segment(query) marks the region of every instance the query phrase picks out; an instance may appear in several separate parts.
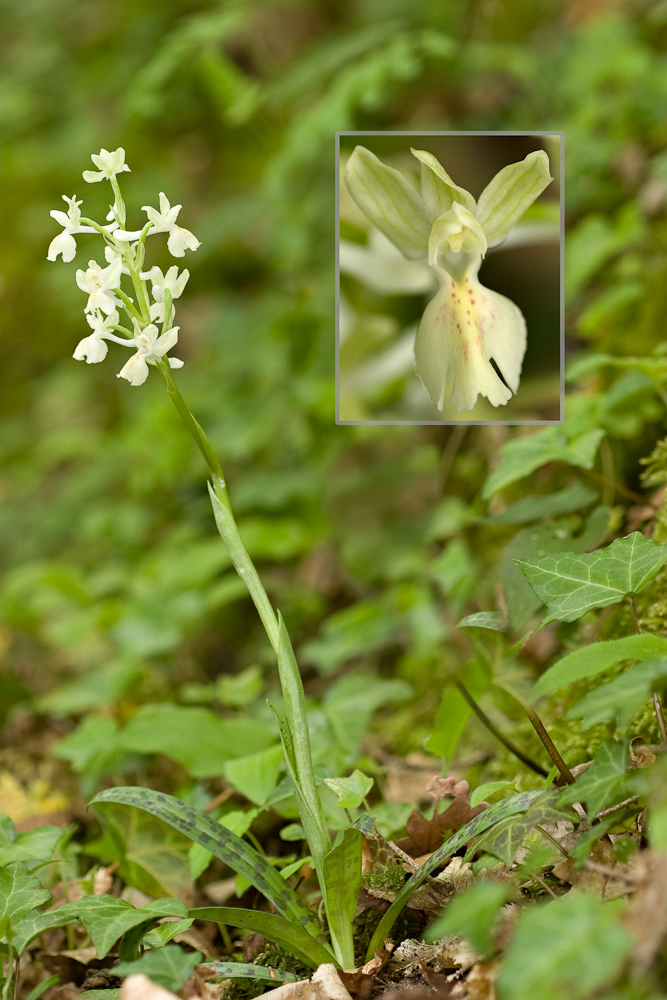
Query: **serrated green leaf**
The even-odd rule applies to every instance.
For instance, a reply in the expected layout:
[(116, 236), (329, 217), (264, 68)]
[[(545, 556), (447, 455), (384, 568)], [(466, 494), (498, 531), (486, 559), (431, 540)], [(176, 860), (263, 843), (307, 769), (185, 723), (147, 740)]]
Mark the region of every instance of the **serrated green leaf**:
[(509, 887), (495, 882), (484, 880), (450, 902), (444, 915), (428, 927), (423, 936), (427, 942), (434, 942), (449, 934), (461, 935), (469, 941), (475, 950), (484, 958), (489, 954), (492, 944), (492, 928), (501, 905), (506, 902), (510, 894)]
[(592, 553), (575, 554), (567, 553), (547, 557), (543, 559), (517, 560), (517, 564), (526, 576), (530, 585), (542, 602), (547, 605), (548, 612), (543, 621), (543, 625), (555, 620), (572, 621), (582, 616), (586, 611), (618, 602), (628, 595), (640, 592), (654, 577), (667, 560), (667, 547), (646, 538), (639, 532), (634, 532), (624, 538), (616, 539), (610, 546)]
[(325, 778), (324, 783), (335, 793), (340, 808), (355, 809), (359, 807), (374, 785), (374, 780), (356, 768), (348, 778)]
[(589, 895), (571, 892), (565, 896), (541, 907), (531, 907), (519, 916), (514, 938), (504, 957), (497, 986), (499, 1000), (584, 1000), (615, 979), (632, 947), (631, 937), (618, 920), (626, 904), (621, 899), (603, 903)]
[(513, 816), (496, 825), (475, 842), (474, 850), (482, 850), (499, 858), (510, 867), (514, 862), (516, 854), (527, 836), (533, 828), (561, 820), (577, 822), (576, 812), (559, 804), (559, 791), (549, 791), (544, 793), (525, 813)]
[(600, 442), (605, 435), (604, 429), (596, 428), (570, 438), (561, 427), (548, 427), (535, 433), (509, 441), (499, 449), (502, 459), (500, 465), (491, 472), (483, 488), (482, 495), (483, 499), (489, 499), (506, 486), (528, 475), (545, 464), (555, 461), (588, 469), (593, 467)]
[(114, 969), (114, 974), (124, 977), (135, 974), (143, 974), (162, 987), (173, 991), (180, 990), (186, 980), (202, 957), (199, 952), (186, 952), (176, 945), (166, 945), (165, 947), (148, 951), (135, 961), (120, 962)]
[(328, 917), (332, 940), (334, 944), (337, 959), (344, 968), (349, 967), (350, 956), (346, 952), (346, 946), (354, 962), (354, 947), (352, 941), (352, 926), (358, 901), (361, 882), (362, 844), (362, 833), (357, 829), (350, 827), (344, 831), (342, 839), (324, 858), (323, 869), (323, 879), (327, 888)]
[(218, 824), (208, 815), (187, 805), (180, 800), (162, 793), (137, 787), (107, 789), (91, 800), (92, 805), (102, 802), (114, 802), (138, 808), (151, 813), (199, 844), (242, 876), (271, 902), (282, 915), (306, 928), (308, 932), (317, 938), (319, 930), (301, 899), (293, 892), (267, 860), (245, 842)]
[(525, 812), (542, 793), (538, 791), (529, 791), (513, 796), (491, 806), (479, 814), (450, 838), (432, 854), (428, 861), (407, 880), (403, 888), (382, 918), (373, 935), (367, 951), (367, 961), (373, 957), (375, 948), (381, 946), (410, 897), (430, 874), (464, 846), (474, 837), (500, 822), (518, 813)]
[(190, 909), (189, 914), (196, 919), (209, 920), (253, 931), (282, 946), (310, 967), (316, 968), (323, 963), (333, 962), (333, 955), (325, 944), (315, 939), (302, 927), (275, 914), (271, 914), (256, 910), (249, 910), (237, 907), (205, 907)]
[(563, 805), (576, 802), (585, 802), (589, 822), (599, 810), (613, 805), (632, 794), (631, 787), (636, 774), (627, 773), (628, 749), (628, 740), (619, 741), (609, 740), (600, 746), (591, 765), (577, 780), (574, 785), (570, 785), (560, 793), (559, 804)]
[(535, 685), (532, 692), (533, 698), (541, 697), (575, 681), (594, 676), (621, 661), (628, 659), (638, 660), (653, 657), (667, 657), (667, 638), (646, 633), (638, 635), (633, 635), (622, 638), (592, 643), (564, 657), (545, 672)]
[(662, 687), (667, 680), (667, 659), (642, 661), (610, 681), (599, 685), (576, 704), (567, 714), (567, 718), (579, 718), (583, 719), (582, 728), (586, 730), (599, 723), (614, 720), (619, 728), (627, 727), (633, 716), (648, 702), (658, 682), (662, 681)]

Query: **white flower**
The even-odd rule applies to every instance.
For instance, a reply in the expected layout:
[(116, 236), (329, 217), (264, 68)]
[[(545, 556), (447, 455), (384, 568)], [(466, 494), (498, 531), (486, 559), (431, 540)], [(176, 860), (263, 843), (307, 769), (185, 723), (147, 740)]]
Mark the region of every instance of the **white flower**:
[[(437, 409), (442, 410), (447, 400), (458, 412), (472, 409), (480, 392), (495, 406), (505, 404), (518, 387), (526, 344), (526, 326), (521, 312), (510, 300), (482, 286), (477, 277), (486, 249), (500, 244), (525, 211), (551, 181), (548, 158), (542, 149), (530, 154), (522, 161), (503, 168), (486, 187), (477, 203), (469, 192), (455, 184), (432, 153), (412, 149), (413, 155), (421, 162), (421, 181), (419, 190), (400, 173), (382, 163), (367, 149), (357, 146), (349, 159), (345, 177), (349, 192), (368, 217), (409, 260), (427, 260), (439, 284), (438, 291), (425, 310), (415, 339), (415, 369)], [(494, 360), (503, 377), (499, 377), (490, 360)]]
[(130, 171), (130, 167), (125, 164), (125, 150), (121, 147), (112, 152), (105, 149), (101, 149), (99, 154), (91, 154), (92, 162), (99, 168), (98, 172), (89, 170), (84, 171), (82, 176), (85, 181), (89, 183), (96, 183), (106, 179), (110, 179), (121, 172)]
[(107, 245), (104, 250), (105, 258), (108, 264), (114, 264), (118, 259), (121, 265), (120, 270), (120, 274), (130, 275), (130, 269), (125, 265), (122, 251), (118, 251), (114, 247)]
[(73, 234), (82, 233), (95, 233), (95, 228), (80, 225), (81, 214), (79, 206), (83, 204), (81, 200), (77, 201), (75, 195), (70, 198), (62, 196), (69, 207), (67, 213), (57, 210), (53, 210), (49, 213), (58, 223), (64, 227), (63, 231), (51, 241), (47, 255), (48, 260), (55, 261), (60, 253), (64, 262), (69, 262), (74, 259), (76, 252), (76, 242)]
[(93, 260), (89, 261), (89, 265), (87, 271), (77, 270), (76, 275), (76, 280), (78, 287), (90, 295), (84, 311), (89, 312), (99, 310), (108, 315), (118, 306), (122, 304), (112, 292), (119, 287), (122, 264), (122, 260), (118, 257), (109, 266), (103, 269)]
[[(177, 342), (179, 327), (174, 327), (160, 336), (157, 328), (153, 323), (141, 329), (135, 319), (133, 319), (135, 330), (134, 342), (137, 347), (137, 352), (128, 361), (117, 376), (125, 379), (135, 386), (143, 384), (148, 376), (148, 364), (155, 364), (157, 358), (163, 357)], [(167, 358), (171, 368), (179, 368), (183, 366), (183, 362), (175, 358)]]
[(150, 307), (150, 316), (153, 321), (164, 322), (165, 316), (165, 291), (170, 293), (172, 301), (180, 297), (189, 278), (189, 272), (186, 268), (178, 275), (178, 268), (175, 264), (167, 270), (166, 274), (162, 273), (161, 269), (157, 266), (152, 267), (148, 272), (141, 272), (140, 277), (146, 280), (150, 280), (152, 284), (152, 294), (155, 301)]
[(89, 364), (101, 362), (106, 357), (108, 349), (106, 340), (110, 339), (123, 344), (127, 343), (111, 333), (111, 328), (119, 323), (119, 313), (115, 310), (106, 317), (97, 309), (95, 312), (85, 315), (88, 322), (94, 333), (81, 340), (74, 351), (73, 356), (76, 360), (85, 360)]
[(176, 257), (183, 257), (185, 249), (196, 250), (201, 244), (192, 233), (176, 224), (176, 220), (181, 209), (182, 205), (171, 206), (164, 193), (160, 193), (159, 197), (160, 203), (160, 212), (149, 206), (143, 206), (151, 226), (149, 234), (164, 232), (169, 233), (167, 244), (169, 252)]

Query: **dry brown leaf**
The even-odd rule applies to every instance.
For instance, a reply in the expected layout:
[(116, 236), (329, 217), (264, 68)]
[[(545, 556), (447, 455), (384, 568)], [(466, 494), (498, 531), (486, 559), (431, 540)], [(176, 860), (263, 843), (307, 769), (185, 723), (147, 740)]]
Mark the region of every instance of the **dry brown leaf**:
[(360, 1000), (366, 1000), (377, 987), (376, 978), (377, 974), (385, 965), (391, 954), (391, 947), (387, 949), (375, 949), (373, 959), (366, 963), (363, 967), (352, 970), (339, 970), (338, 974), (343, 984), (350, 994)]
[(644, 850), (636, 858), (633, 870), (637, 883), (637, 889), (631, 900), (623, 918), (624, 924), (635, 940), (634, 959), (641, 968), (648, 968), (667, 937), (667, 853), (651, 850)]
[[(570, 884), (574, 891), (584, 891), (592, 893), (605, 901), (627, 894), (629, 886), (628, 879), (630, 871), (629, 866), (617, 863), (612, 846), (608, 841), (601, 839), (596, 842), (591, 850), (589, 865), (578, 869), (572, 859), (565, 859), (554, 866), (552, 873), (558, 878)], [(569, 851), (581, 834), (576, 833), (566, 836), (561, 842), (564, 848)]]
[(497, 960), (487, 963), (477, 963), (470, 970), (466, 978), (455, 985), (451, 993), (452, 999), (461, 1000), (496, 1000), (495, 983), (500, 970), (500, 964)]
[(407, 837), (396, 842), (399, 848), (414, 858), (421, 858), (425, 855), (429, 856), (442, 845), (447, 835), (451, 835), (464, 826), (488, 806), (485, 801), (474, 808), (470, 807), (469, 798), (470, 787), (466, 781), (457, 781), (454, 777), (431, 779), (426, 788), (437, 803), (446, 795), (454, 800), (441, 814), (436, 811), (431, 820), (426, 820), (424, 816), (416, 810), (412, 812), (406, 824)]

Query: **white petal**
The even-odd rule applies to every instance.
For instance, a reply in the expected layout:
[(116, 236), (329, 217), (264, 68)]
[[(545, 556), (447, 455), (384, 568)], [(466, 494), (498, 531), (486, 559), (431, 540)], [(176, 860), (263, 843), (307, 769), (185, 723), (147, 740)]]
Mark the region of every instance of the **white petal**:
[(172, 369), (178, 369), (184, 366), (184, 362), (183, 361), (173, 357), (169, 357), (168, 360), (169, 364)]
[(99, 363), (106, 357), (108, 350), (108, 344), (98, 336), (92, 335), (79, 342), (73, 354), (74, 359), (79, 360), (86, 360), (88, 364)]
[(162, 356), (174, 346), (178, 340), (179, 327), (174, 327), (166, 332), (158, 338), (153, 347), (152, 354), (155, 356)]
[(176, 257), (183, 257), (186, 248), (194, 251), (200, 246), (200, 242), (190, 231), (175, 225), (171, 230), (168, 238), (167, 245), (169, 252)]
[(51, 241), (46, 258), (51, 261), (55, 261), (60, 253), (62, 255), (63, 262), (71, 262), (74, 258), (76, 254), (76, 242), (73, 236), (65, 230)]
[(149, 369), (144, 356), (138, 353), (131, 357), (116, 377), (126, 379), (131, 385), (136, 386), (143, 384), (147, 380)]
[[(458, 412), (472, 409), (479, 394), (486, 396), (494, 407), (505, 404), (518, 387), (526, 340), (525, 322), (518, 308), (506, 298), (485, 288), (473, 276), (458, 284), (444, 275), (439, 290), (424, 312), (415, 341), (415, 368), (436, 407), (441, 410), (447, 400)], [(511, 388), (505, 385), (490, 363), (490, 357), (494, 360)]]

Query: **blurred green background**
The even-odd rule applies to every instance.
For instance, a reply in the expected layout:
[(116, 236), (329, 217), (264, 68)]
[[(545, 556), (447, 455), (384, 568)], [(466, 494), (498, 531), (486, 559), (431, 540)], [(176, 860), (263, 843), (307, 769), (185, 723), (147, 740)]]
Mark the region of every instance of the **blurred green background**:
[[(59, 228), (49, 215), (64, 194), (84, 197), (84, 212), (98, 218), (107, 211), (108, 188), (81, 181), (92, 152), (124, 146), (132, 173), (121, 176), (133, 226), (163, 190), (203, 245), (184, 259), (192, 278), (178, 306), (180, 387), (220, 453), (243, 536), (291, 630), (310, 695), (356, 708), (357, 730), (378, 705), (387, 704), (374, 727), (376, 745), (403, 754), (420, 748), (431, 730), (444, 678), (470, 653), (453, 626), (465, 609), (494, 607), (500, 554), (512, 530), (483, 534), (479, 490), (508, 428), (344, 427), (334, 425), (334, 211), (336, 130), (563, 130), (565, 134), (568, 352), (648, 353), (664, 340), (667, 299), (667, 118), (667, 4), (650, 2), (466, 0), (453, 3), (406, 0), (199, 2), (195, 0), (1, 0), (2, 229), (2, 562), (0, 689), (7, 747), (38, 728), (52, 740), (70, 733), (87, 712), (122, 726), (144, 704), (214, 705), (226, 718), (242, 712), (268, 726), (262, 683), (275, 684), (267, 643), (214, 531), (202, 464), (154, 374), (138, 389), (114, 377), (126, 357), (112, 345), (106, 362), (91, 367), (71, 360), (73, 349), (87, 330), (73, 272), (101, 253), (94, 237), (81, 236), (75, 263), (46, 262), (47, 246)], [(659, 435), (662, 409), (639, 375), (604, 405), (619, 477), (630, 476)], [(139, 773), (152, 758), (118, 750), (110, 759), (104, 746), (88, 737), (68, 756), (92, 783), (106, 774)], [(349, 744), (343, 767), (359, 750), (328, 713), (320, 746)], [(376, 676), (391, 685), (370, 704), (362, 679)], [(155, 264), (169, 264), (160, 239)], [(600, 375), (584, 392), (611, 383)]]

